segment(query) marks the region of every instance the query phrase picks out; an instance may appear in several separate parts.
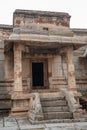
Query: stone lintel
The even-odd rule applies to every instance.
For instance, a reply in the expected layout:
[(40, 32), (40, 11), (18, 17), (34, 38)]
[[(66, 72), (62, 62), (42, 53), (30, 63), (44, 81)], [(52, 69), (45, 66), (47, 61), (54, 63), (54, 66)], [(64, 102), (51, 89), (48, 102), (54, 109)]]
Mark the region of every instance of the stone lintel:
[(34, 45), (32, 44), (39, 45), (40, 47), (41, 43), (44, 47), (45, 43), (47, 45), (52, 45), (52, 46), (56, 44), (57, 45), (66, 45), (64, 46), (68, 45), (72, 45), (76, 47), (77, 46), (87, 45), (86, 44), (86, 39), (85, 38), (73, 36), (74, 37), (70, 37), (55, 35), (45, 35), (31, 34), (21, 34), (23, 33), (19, 34), (15, 34), (13, 33), (10, 37), (8, 41), (7, 39), (8, 42), (13, 41), (26, 42), (28, 46), (29, 45)]

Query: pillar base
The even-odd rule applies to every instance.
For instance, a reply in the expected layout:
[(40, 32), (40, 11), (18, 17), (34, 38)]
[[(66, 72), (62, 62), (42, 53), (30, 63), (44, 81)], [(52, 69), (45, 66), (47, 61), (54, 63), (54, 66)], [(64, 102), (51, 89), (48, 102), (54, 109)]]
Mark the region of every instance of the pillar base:
[(30, 101), (32, 97), (32, 95), (30, 94), (24, 94), (21, 92), (14, 92), (14, 95), (13, 93), (11, 97), (12, 101), (12, 106), (10, 116), (27, 116), (28, 114), (28, 112), (30, 108)]

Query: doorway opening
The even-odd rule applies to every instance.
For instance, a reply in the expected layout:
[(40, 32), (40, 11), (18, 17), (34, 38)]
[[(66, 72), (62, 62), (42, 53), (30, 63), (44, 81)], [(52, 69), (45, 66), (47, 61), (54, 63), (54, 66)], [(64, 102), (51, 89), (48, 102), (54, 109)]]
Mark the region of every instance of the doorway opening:
[(39, 62), (39, 63), (32, 62), (32, 84), (33, 88), (38, 88), (36, 87), (41, 88), (45, 87), (44, 86), (44, 67), (43, 62)]

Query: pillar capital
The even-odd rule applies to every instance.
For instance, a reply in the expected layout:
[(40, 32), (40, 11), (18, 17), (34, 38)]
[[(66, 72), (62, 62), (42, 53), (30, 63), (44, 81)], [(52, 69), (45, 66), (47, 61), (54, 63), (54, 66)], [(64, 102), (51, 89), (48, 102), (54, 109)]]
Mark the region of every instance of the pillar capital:
[(24, 45), (19, 42), (15, 42), (14, 45), (14, 52), (15, 50), (18, 51), (24, 51)]
[(64, 53), (65, 55), (71, 50), (72, 51), (73, 50), (73, 46), (67, 46), (62, 48), (61, 47), (59, 54), (60, 52), (60, 55)]

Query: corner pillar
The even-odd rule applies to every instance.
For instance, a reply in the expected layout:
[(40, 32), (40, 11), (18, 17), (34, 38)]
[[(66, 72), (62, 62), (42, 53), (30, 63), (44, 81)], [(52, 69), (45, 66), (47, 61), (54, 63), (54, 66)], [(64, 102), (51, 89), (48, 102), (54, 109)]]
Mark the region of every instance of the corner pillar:
[(68, 103), (68, 105), (70, 110), (73, 114), (73, 118), (75, 119), (76, 118), (80, 118), (84, 112), (83, 111), (82, 109), (81, 111), (81, 106), (79, 102), (79, 98), (81, 95), (77, 90), (76, 84), (75, 73), (75, 68), (73, 60), (73, 46), (69, 46), (66, 48), (64, 48), (63, 52), (66, 53), (67, 63), (67, 71), (68, 85), (68, 90), (62, 90), (64, 89), (61, 90), (62, 92), (65, 96)]
[(12, 105), (11, 112), (10, 116), (16, 116), (17, 114), (21, 115), (20, 112), (24, 110), (20, 110), (22, 109), (25, 109), (23, 103), (24, 105), (24, 102), (25, 100), (21, 98), (25, 95), (23, 95), (22, 80), (22, 54), (21, 45), (18, 43), (14, 43), (14, 83), (13, 92), (11, 96), (12, 101)]
[(32, 106), (31, 104), (33, 103), (30, 101), (33, 101), (33, 95), (28, 93), (23, 93), (22, 78), (22, 52), (24, 51), (24, 47), (23, 44), (19, 43), (14, 43), (14, 83), (13, 92), (11, 96), (12, 105), (11, 109), (11, 113), (10, 116), (27, 116), (29, 110)]
[(22, 54), (21, 47), (19, 46), (20, 45), (15, 43), (14, 46), (14, 90), (12, 91), (16, 92), (21, 93), (23, 92), (22, 83)]

